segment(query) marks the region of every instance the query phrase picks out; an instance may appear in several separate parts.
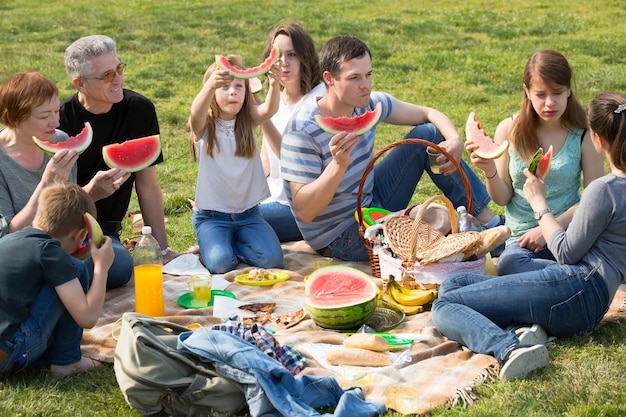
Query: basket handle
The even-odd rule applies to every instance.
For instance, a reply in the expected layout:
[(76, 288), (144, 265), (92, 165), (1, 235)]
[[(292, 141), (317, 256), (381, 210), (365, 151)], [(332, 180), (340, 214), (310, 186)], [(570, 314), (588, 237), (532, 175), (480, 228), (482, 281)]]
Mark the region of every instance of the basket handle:
[(356, 209), (356, 213), (358, 221), (358, 228), (360, 236), (364, 238), (365, 229), (362, 210), (362, 197), (365, 180), (373, 168), (376, 161), (388, 151), (398, 146), (410, 144), (419, 144), (436, 149), (439, 152), (446, 156), (449, 161), (453, 163), (460, 175), (466, 191), (468, 201), (467, 210), (471, 213), (473, 204), (471, 190), (468, 179), (465, 173), (461, 168), (460, 164), (444, 149), (438, 145), (425, 139), (411, 138), (406, 138), (387, 145), (374, 155), (366, 167), (361, 178), (357, 194)]
[(448, 211), (448, 214), (450, 218), (451, 228), (451, 233), (457, 233), (458, 229), (456, 219), (456, 211), (451, 201), (443, 195), (435, 195), (430, 197), (421, 204), (415, 217), (412, 226), (411, 235), (409, 243), (409, 251), (410, 255), (408, 261), (409, 264), (413, 265), (416, 259), (418, 233), (419, 235), (419, 226), (428, 207), (433, 201), (441, 200), (445, 205)]

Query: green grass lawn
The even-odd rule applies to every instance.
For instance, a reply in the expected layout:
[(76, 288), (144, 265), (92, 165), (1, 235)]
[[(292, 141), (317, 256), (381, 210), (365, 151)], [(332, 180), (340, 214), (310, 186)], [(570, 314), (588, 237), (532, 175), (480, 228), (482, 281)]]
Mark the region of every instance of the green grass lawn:
[[(170, 245), (179, 252), (196, 243), (190, 221), (191, 209), (187, 200), (194, 197), (196, 169), (189, 159), (187, 119), (190, 105), (199, 88), (204, 71), (217, 54), (239, 53), (249, 67), (259, 62), (268, 29), (284, 19), (295, 19), (310, 31), (319, 49), (327, 39), (340, 34), (352, 34), (366, 41), (373, 53), (374, 89), (393, 93), (397, 98), (443, 110), (463, 132), (468, 112), (475, 111), (489, 133), (493, 133), (498, 122), (517, 111), (522, 95), (521, 75), (528, 56), (537, 49), (552, 48), (565, 54), (576, 74), (576, 93), (585, 106), (600, 90), (626, 91), (626, 8), (621, 1), (493, 1), (479, 0), (430, 2), (387, 0), (368, 4), (351, 0), (297, 0), (271, 3), (234, 0), (83, 1), (0, 0), (0, 80), (4, 80), (16, 71), (39, 71), (56, 82), (64, 99), (74, 92), (62, 66), (65, 47), (80, 36), (99, 33), (109, 35), (117, 41), (119, 58), (128, 64), (126, 86), (154, 100), (159, 116), (165, 161), (158, 169), (164, 196)], [(626, 325), (609, 324), (592, 335), (561, 341), (550, 347), (550, 365), (524, 381), (509, 383), (489, 382), (476, 389), (482, 400), (468, 408), (435, 409), (434, 416), (626, 416), (626, 401), (623, 393), (626, 371)], [(44, 371), (33, 371), (1, 384), (0, 416), (137, 416), (126, 404), (116, 384), (111, 366), (90, 373), (61, 380), (52, 379)], [(382, 126), (376, 139), (379, 148), (404, 136), (406, 128)], [(428, 178), (423, 180), (415, 196), (416, 203), (437, 192)]]

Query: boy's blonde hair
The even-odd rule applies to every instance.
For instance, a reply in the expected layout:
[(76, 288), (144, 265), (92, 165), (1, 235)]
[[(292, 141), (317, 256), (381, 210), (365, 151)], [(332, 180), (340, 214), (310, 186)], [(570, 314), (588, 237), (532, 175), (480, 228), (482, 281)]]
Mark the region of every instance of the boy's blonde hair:
[(83, 216), (87, 211), (96, 218), (96, 206), (87, 193), (77, 184), (60, 182), (44, 189), (39, 197), (38, 208), (35, 216), (34, 223), (43, 231), (54, 237), (66, 236), (78, 229), (86, 227)]
[[(252, 95), (249, 88), (249, 82), (246, 78), (245, 82), (246, 92), (242, 107), (236, 117), (235, 126), (235, 131), (236, 147), (235, 156), (244, 157), (250, 159), (255, 155), (257, 147), (256, 138), (252, 118), (250, 114), (250, 108), (252, 101)], [(207, 116), (206, 128), (208, 132), (207, 143), (207, 153), (210, 157), (214, 157), (214, 147), (219, 153), (219, 146), (217, 142), (215, 121), (220, 115), (220, 110), (214, 95)], [(241, 57), (234, 55), (229, 55), (225, 57), (232, 66), (241, 69), (245, 69)], [(195, 146), (195, 140), (198, 140), (191, 130), (190, 139), (190, 148), (192, 159), (195, 162), (197, 158)], [(205, 73), (203, 79), (203, 86), (207, 81), (213, 72), (220, 69), (214, 62), (209, 67)]]

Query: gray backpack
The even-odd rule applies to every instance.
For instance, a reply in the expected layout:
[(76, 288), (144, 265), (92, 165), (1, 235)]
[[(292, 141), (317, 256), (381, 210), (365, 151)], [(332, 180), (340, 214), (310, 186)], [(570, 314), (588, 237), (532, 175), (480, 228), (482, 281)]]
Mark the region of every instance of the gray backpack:
[(177, 324), (136, 313), (128, 312), (123, 314), (120, 334), (115, 351), (114, 371), (119, 386), (128, 404), (142, 415), (151, 415), (163, 411), (172, 416), (213, 416), (230, 415), (243, 411), (247, 404), (242, 386), (234, 381), (217, 375), (210, 364), (200, 362), (176, 349), (178, 334), (190, 330)]

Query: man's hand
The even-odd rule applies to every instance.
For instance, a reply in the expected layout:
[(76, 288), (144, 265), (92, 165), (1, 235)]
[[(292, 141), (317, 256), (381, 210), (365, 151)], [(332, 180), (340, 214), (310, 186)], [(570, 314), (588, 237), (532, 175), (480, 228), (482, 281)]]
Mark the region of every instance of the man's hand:
[(108, 197), (118, 190), (125, 181), (130, 177), (130, 173), (128, 173), (124, 170), (119, 168), (113, 168), (107, 171), (98, 171), (96, 174), (84, 188), (89, 194), (93, 201), (97, 201)]

